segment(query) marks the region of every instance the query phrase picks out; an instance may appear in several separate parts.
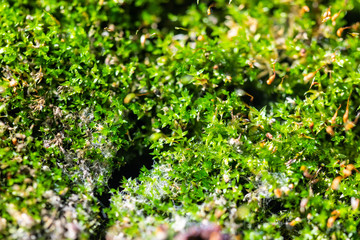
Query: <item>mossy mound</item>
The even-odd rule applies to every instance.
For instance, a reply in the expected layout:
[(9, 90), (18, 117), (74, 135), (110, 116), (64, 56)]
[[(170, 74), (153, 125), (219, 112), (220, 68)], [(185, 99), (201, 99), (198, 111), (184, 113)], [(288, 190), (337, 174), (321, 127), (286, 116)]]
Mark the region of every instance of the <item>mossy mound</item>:
[(355, 0), (343, 1), (268, 0), (258, 1), (160, 1), (138, 0), (16, 1), (4, 0), (0, 5), (0, 76), (0, 170), (0, 237), (6, 239), (241, 239), (353, 239), (359, 237), (359, 178), (360, 156), (358, 120), (360, 116), (359, 25), (360, 4)]

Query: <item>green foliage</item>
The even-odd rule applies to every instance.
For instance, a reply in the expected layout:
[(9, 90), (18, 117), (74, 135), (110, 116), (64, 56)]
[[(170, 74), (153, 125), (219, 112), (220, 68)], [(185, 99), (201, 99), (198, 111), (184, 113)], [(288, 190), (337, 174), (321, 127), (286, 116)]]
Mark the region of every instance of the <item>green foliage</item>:
[[(359, 25), (351, 21), (360, 10), (356, 1), (328, 1), (326, 6), (320, 1), (217, 1), (213, 3), (180, 0), (176, 1), (118, 0), (58, 1), (4, 1), (0, 5), (0, 61), (1, 65), (0, 140), (1, 174), (0, 237), (10, 239), (86, 239), (97, 234), (107, 225), (106, 239), (171, 239), (193, 225), (215, 223), (233, 237), (248, 239), (341, 239), (358, 237), (359, 193), (359, 129), (357, 125), (360, 102), (358, 61)], [(130, 151), (142, 152), (150, 149), (155, 163), (151, 169), (143, 168), (137, 178), (123, 179), (121, 191), (112, 188), (111, 206), (105, 210), (109, 220), (107, 224), (102, 218), (101, 204), (95, 196), (109, 192), (107, 182), (112, 173), (132, 160)]]

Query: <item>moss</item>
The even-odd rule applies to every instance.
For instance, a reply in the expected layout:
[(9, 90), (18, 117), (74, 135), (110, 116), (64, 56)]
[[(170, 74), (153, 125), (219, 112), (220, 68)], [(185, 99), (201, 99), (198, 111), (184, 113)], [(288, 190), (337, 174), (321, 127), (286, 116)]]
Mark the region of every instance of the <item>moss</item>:
[(209, 3), (183, 0), (169, 1), (128, 0), (124, 1), (14, 1), (6, 0), (1, 3), (0, 54), (1, 69), (0, 136), (1, 177), (0, 200), (0, 236), (7, 239), (84, 239), (105, 237), (109, 239), (184, 239), (214, 236), (225, 239), (232, 237), (251, 239), (358, 238), (358, 203), (359, 131), (358, 127), (359, 109), (358, 37), (360, 25), (353, 20), (359, 8), (356, 1), (283, 1), (217, 1)]

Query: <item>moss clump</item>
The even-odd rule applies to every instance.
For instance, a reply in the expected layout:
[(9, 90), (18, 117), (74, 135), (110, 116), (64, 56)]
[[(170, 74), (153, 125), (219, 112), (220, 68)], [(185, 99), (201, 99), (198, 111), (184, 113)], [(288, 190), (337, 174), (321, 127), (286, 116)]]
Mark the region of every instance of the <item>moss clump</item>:
[[(210, 3), (191, 1), (104, 0), (72, 1), (5, 1), (0, 4), (0, 60), (1, 66), (0, 137), (1, 177), (0, 200), (0, 237), (8, 239), (83, 239), (105, 237), (109, 239), (182, 239), (216, 236), (225, 239), (232, 237), (248, 239), (304, 239), (355, 238), (359, 235), (358, 204), (359, 130), (358, 125), (360, 100), (358, 63), (359, 25), (354, 20), (360, 10), (357, 1), (274, 1), (218, 1)], [(122, 178), (114, 175), (134, 163), (153, 167), (142, 168), (139, 174), (109, 186), (107, 182)], [(107, 208), (98, 198), (111, 194), (111, 204)]]

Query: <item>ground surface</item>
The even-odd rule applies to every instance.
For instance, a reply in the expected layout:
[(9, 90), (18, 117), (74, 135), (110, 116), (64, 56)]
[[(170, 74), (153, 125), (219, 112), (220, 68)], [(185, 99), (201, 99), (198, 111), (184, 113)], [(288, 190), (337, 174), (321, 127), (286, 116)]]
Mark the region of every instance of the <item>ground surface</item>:
[(15, 1), (5, 0), (0, 3), (0, 171), (0, 238), (5, 239), (281, 239), (355, 239), (359, 237), (359, 136), (360, 84), (359, 25), (360, 7), (358, 1), (288, 1), (284, 0), (242, 1), (153, 1), (143, 0)]

